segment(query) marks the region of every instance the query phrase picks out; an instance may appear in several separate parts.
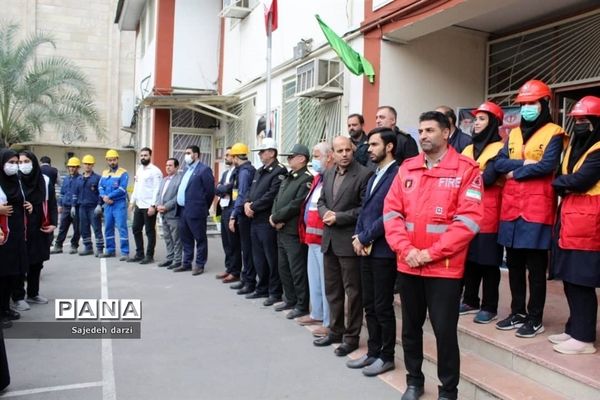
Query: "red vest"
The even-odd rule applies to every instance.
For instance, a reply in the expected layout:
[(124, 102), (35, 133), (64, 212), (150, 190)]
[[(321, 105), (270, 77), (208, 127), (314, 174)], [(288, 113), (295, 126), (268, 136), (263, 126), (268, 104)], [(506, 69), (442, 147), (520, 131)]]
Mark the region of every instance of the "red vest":
[[(322, 175), (320, 174), (313, 178), (311, 189), (304, 202), (301, 209), (298, 226), (300, 242), (306, 244), (314, 244), (321, 245), (324, 224), (319, 214), (316, 204), (320, 196), (313, 196), (316, 190), (322, 188)], [(308, 206), (308, 211), (306, 225), (304, 219), (305, 211)], [(312, 200), (312, 204), (308, 203)]]
[[(598, 180), (594, 186), (585, 193), (571, 193), (567, 194), (562, 203), (560, 216), (561, 220), (561, 227), (559, 237), (559, 246), (564, 249), (575, 250), (600, 251), (600, 180)], [(573, 173), (577, 172), (589, 154), (600, 149), (600, 141), (591, 147), (578, 161), (573, 168)], [(568, 174), (567, 168), (571, 147), (569, 147), (565, 155), (562, 166), (562, 172), (564, 175)]]
[[(484, 213), (482, 222), (480, 224), (480, 233), (497, 233), (498, 229), (500, 214), (500, 209), (502, 194), (502, 188), (504, 184), (504, 179), (499, 179), (493, 186), (486, 187), (483, 196)], [(495, 142), (487, 145), (482, 152), (476, 161), (479, 164), (480, 172), (483, 173), (490, 159), (496, 157), (499, 152), (503, 147), (503, 142)], [(469, 145), (463, 150), (462, 154), (474, 160), (473, 145)]]
[[(553, 225), (556, 212), (556, 198), (551, 183), (553, 179), (553, 173), (546, 176), (519, 181), (512, 179), (507, 180), (503, 189), (500, 220), (505, 221), (513, 221), (521, 217), (528, 222), (549, 225)], [(543, 157), (545, 149), (554, 136), (564, 134), (561, 127), (552, 123), (548, 123), (534, 133), (524, 145), (520, 128), (514, 128), (509, 135), (508, 142), (509, 158), (516, 160), (531, 160), (540, 161)]]

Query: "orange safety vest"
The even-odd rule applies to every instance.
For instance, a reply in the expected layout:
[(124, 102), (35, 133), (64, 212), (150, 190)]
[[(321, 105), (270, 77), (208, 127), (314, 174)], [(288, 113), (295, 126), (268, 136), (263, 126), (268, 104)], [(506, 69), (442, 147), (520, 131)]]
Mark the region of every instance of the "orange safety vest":
[[(313, 179), (311, 189), (304, 202), (300, 212), (298, 224), (300, 242), (306, 244), (321, 244), (324, 226), (324, 224), (318, 212), (317, 203), (319, 196), (314, 193), (318, 188), (319, 192), (322, 188), (322, 175), (318, 174)], [(306, 225), (304, 220), (305, 212), (308, 207)]]
[[(551, 184), (554, 174), (549, 174), (545, 176), (519, 181), (512, 179), (507, 180), (503, 189), (500, 218), (501, 221), (513, 221), (521, 217), (528, 222), (549, 225), (553, 225), (556, 212), (556, 197)], [(557, 135), (564, 135), (563, 129), (556, 124), (548, 123), (534, 133), (524, 145), (520, 127), (512, 129), (509, 135), (508, 142), (509, 158), (515, 160), (531, 160), (540, 161), (549, 142)]]
[[(561, 225), (559, 237), (559, 246), (564, 249), (575, 250), (600, 251), (600, 180), (598, 180), (594, 186), (584, 193), (571, 193), (567, 194), (562, 203), (560, 216), (561, 220)], [(580, 168), (589, 154), (600, 149), (600, 142), (596, 142), (585, 154), (584, 153), (572, 169), (575, 174)], [(563, 160), (562, 169), (562, 174), (567, 175), (567, 167), (571, 149), (570, 145)]]
[[(500, 214), (500, 209), (502, 194), (502, 188), (504, 184), (504, 178), (499, 178), (492, 186), (486, 187), (483, 196), (484, 213), (482, 222), (480, 224), (480, 233), (497, 233), (498, 229)], [(503, 143), (500, 141), (488, 144), (484, 149), (476, 161), (479, 164), (480, 172), (483, 173), (489, 161), (497, 155), (503, 147)], [(469, 145), (463, 150), (462, 154), (474, 160), (474, 145)]]

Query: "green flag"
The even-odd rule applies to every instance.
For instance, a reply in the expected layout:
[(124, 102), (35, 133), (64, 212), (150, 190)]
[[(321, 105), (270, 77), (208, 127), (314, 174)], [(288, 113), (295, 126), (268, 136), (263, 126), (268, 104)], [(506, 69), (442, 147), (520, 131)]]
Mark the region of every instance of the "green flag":
[(332, 48), (337, 54), (345, 65), (353, 74), (358, 75), (365, 74), (369, 79), (370, 83), (374, 82), (375, 73), (373, 67), (369, 61), (360, 54), (354, 50), (340, 37), (328, 26), (323, 22), (319, 15), (315, 16), (328, 42)]

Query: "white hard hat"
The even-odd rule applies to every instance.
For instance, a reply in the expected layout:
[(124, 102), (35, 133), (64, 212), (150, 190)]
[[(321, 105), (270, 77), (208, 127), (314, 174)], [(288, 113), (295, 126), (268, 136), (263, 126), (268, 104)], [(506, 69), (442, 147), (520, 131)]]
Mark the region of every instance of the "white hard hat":
[(272, 149), (273, 150), (278, 150), (276, 141), (272, 138), (264, 138), (261, 144), (257, 146), (257, 148), (250, 150), (253, 151), (259, 151)]

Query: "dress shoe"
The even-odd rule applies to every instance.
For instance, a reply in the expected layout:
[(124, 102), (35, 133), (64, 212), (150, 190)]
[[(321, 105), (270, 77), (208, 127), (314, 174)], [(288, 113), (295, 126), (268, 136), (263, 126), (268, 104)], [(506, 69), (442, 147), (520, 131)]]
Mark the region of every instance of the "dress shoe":
[(173, 269), (172, 271), (175, 272), (180, 272), (191, 271), (191, 267), (183, 265)]
[(154, 263), (154, 261), (153, 257), (145, 256), (140, 262), (141, 265), (145, 265), (149, 264)]
[(319, 338), (327, 336), (330, 332), (329, 328), (321, 326), (318, 327), (312, 330), (312, 335), (315, 337)]
[(94, 254), (94, 253), (93, 249), (83, 249), (85, 250), (81, 250), (83, 251), (78, 254), (81, 256), (85, 256)]
[(279, 302), (281, 302), (281, 298), (279, 297), (268, 297), (263, 303), (264, 306), (268, 307), (273, 305)]
[(7, 329), (12, 327), (13, 325), (12, 321), (8, 319), (2, 318), (0, 321), (1, 328), (3, 329)]
[(218, 279), (222, 280), (223, 279), (230, 275), (228, 272), (223, 272), (216, 274), (215, 278)]
[(401, 400), (418, 400), (424, 393), (424, 388), (425, 387), (421, 386), (408, 385), (408, 386), (401, 398)]
[(358, 344), (353, 344), (343, 343), (335, 349), (334, 352), (337, 356), (342, 357), (347, 355), (351, 353), (357, 349), (358, 348)]
[(111, 258), (116, 257), (116, 254), (114, 253), (110, 253), (104, 252), (99, 255), (99, 258)]
[(251, 294), (254, 292), (254, 288), (253, 288), (249, 286), (244, 286), (236, 292), (236, 294), (241, 295), (246, 295)]
[(317, 339), (313, 341), (313, 344), (318, 347), (323, 347), (331, 345), (335, 343), (341, 343), (342, 339), (341, 337), (332, 336), (331, 334), (327, 335), (327, 336)]
[(317, 325), (321, 325), (323, 320), (319, 320), (313, 319), (310, 315), (306, 315), (306, 316), (298, 318), (296, 322), (300, 325), (302, 326)]
[(20, 319), (20, 313), (11, 309), (9, 309), (3, 312), (3, 318), (10, 320), (16, 320)]
[(227, 284), (239, 281), (240, 280), (239, 276), (235, 276), (235, 275), (230, 274), (221, 281), (225, 284)]
[(306, 310), (293, 309), (293, 310), (289, 312), (286, 316), (287, 319), (293, 319), (305, 316), (306, 315), (308, 315), (308, 311)]
[(370, 365), (374, 363), (377, 359), (376, 357), (370, 357), (366, 354), (361, 357), (357, 359), (348, 361), (346, 364), (347, 367), (353, 369), (358, 369), (363, 368)]
[(294, 308), (295, 307), (295, 303), (291, 303), (283, 302), (283, 303), (279, 305), (274, 307), (274, 309), (276, 312), (280, 312), (286, 310), (290, 310)]
[(163, 262), (158, 264), (158, 267), (168, 267), (172, 265), (172, 261), (171, 260), (167, 260)]
[(181, 264), (179, 263), (175, 263), (170, 265), (166, 268), (169, 270), (177, 269), (177, 268), (181, 267)]
[(192, 276), (195, 276), (200, 275), (204, 273), (204, 268), (202, 267), (193, 267), (192, 270)]
[(137, 256), (136, 254), (136, 256), (129, 258), (126, 259), (126, 262), (130, 263), (135, 262), (139, 262), (143, 260), (145, 258), (142, 256)]
[(245, 296), (246, 299), (252, 299), (267, 298), (269, 297), (267, 293), (262, 294), (257, 292), (253, 292)]
[(230, 286), (230, 289), (235, 290), (239, 290), (243, 288), (245, 286), (243, 282), (239, 282)]
[(370, 365), (365, 367), (362, 371), (363, 375), (370, 377), (376, 376), (391, 370), (395, 369), (395, 363), (392, 361), (385, 361), (379, 358)]

